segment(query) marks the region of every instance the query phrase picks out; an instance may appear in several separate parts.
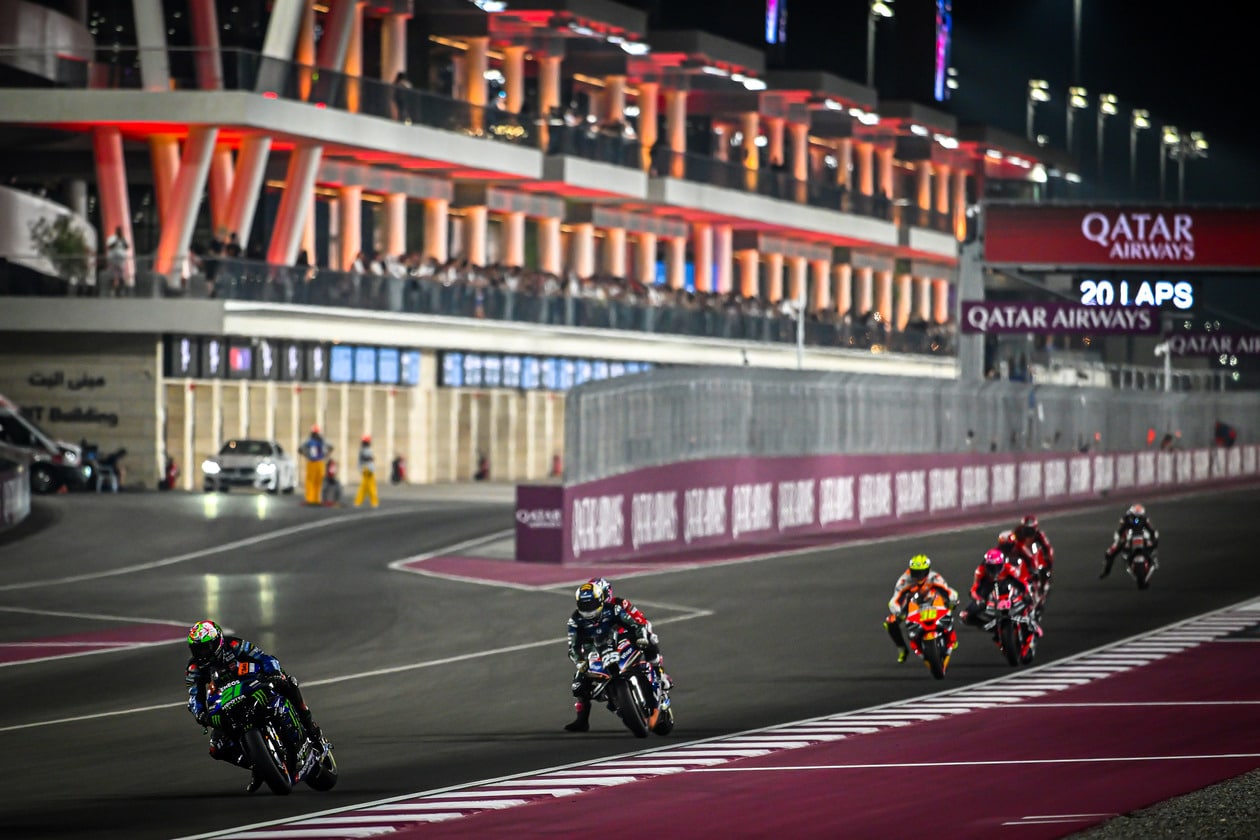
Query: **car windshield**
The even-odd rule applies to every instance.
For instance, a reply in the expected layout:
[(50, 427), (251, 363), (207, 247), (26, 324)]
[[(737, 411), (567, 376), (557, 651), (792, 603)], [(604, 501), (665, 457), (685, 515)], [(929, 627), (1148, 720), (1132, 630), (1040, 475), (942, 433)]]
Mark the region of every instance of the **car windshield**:
[(272, 447), (269, 442), (256, 440), (228, 440), (220, 450), (219, 455), (268, 456), (272, 455)]

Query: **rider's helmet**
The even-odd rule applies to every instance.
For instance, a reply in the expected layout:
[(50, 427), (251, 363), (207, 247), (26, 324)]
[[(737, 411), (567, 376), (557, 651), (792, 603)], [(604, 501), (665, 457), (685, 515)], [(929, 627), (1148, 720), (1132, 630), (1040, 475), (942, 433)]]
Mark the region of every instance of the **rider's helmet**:
[(1039, 529), (1039, 525), (1038, 518), (1034, 515), (1029, 514), (1024, 516), (1021, 521), (1021, 526), (1030, 529)]
[(1143, 505), (1139, 503), (1135, 503), (1128, 508), (1125, 514), (1126, 521), (1132, 526), (1137, 526), (1144, 525), (1147, 520), (1147, 516), (1146, 511)]
[(362, 436), (361, 443), (365, 445), (371, 445), (371, 437), (368, 433)]
[(193, 660), (199, 665), (206, 665), (214, 660), (222, 649), (224, 644), (224, 635), (220, 626), (213, 621), (205, 620), (197, 623), (191, 627), (187, 640)]
[(606, 599), (605, 588), (596, 580), (582, 584), (575, 593), (576, 607), (577, 611), (581, 617), (588, 620), (596, 617), (604, 607)]
[(1000, 550), (995, 548), (987, 550), (983, 558), (982, 564), (988, 577), (993, 578), (997, 576), (1006, 564), (1006, 558)]
[(911, 558), (908, 569), (911, 578), (917, 581), (921, 581), (925, 579), (929, 573), (931, 562), (929, 558), (923, 554), (918, 554)]

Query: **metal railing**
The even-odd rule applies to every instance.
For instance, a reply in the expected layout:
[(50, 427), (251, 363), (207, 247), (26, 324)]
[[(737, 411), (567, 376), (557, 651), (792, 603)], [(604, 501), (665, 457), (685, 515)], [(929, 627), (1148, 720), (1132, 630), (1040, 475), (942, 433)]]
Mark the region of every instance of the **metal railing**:
[(1237, 423), (1260, 412), (1260, 393), (1160, 393), (1027, 385), (1002, 381), (972, 382), (877, 375), (747, 369), (660, 368), (636, 376), (583, 384), (567, 393), (565, 425), (565, 483), (577, 483), (673, 462), (724, 457), (991, 451), (1125, 451), (1147, 447), (1149, 429), (1178, 434), (1179, 448), (1211, 446), (1216, 421)]

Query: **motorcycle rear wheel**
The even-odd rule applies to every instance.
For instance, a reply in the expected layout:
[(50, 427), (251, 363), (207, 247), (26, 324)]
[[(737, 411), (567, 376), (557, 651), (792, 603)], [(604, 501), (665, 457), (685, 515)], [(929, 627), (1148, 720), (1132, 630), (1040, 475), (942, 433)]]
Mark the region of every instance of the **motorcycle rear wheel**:
[(618, 714), (629, 730), (637, 737), (646, 738), (648, 734), (648, 728), (642, 710), (636, 701), (630, 686), (626, 680), (618, 680), (611, 686), (613, 694), (614, 703)]
[(244, 750), (251, 760), (253, 772), (262, 778), (273, 792), (279, 795), (289, 795), (292, 790), (292, 781), (278, 752), (281, 748), (276, 740), (267, 738), (262, 729), (251, 729), (244, 733), (242, 739)]
[(940, 639), (934, 639), (923, 646), (923, 656), (932, 676), (936, 679), (943, 679), (945, 675), (944, 657), (942, 649), (942, 643)]
[(1013, 621), (1004, 620), (1000, 629), (1000, 638), (1003, 652), (1009, 665), (1014, 666), (1019, 665), (1020, 650), (1017, 630)]

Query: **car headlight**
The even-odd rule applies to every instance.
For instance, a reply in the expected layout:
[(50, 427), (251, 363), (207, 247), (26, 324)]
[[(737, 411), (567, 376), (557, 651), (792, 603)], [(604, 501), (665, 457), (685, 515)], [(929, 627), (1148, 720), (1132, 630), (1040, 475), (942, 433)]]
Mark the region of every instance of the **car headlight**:
[(203, 462), (202, 467), (203, 472), (207, 475), (216, 475), (220, 473), (221, 469), (219, 464), (212, 460), (207, 460)]
[(77, 464), (79, 460), (79, 454), (72, 450), (63, 448), (61, 452), (63, 463), (70, 466), (73, 466)]
[(257, 466), (256, 471), (259, 476), (268, 476), (273, 474), (276, 472), (276, 468), (275, 464), (269, 463), (262, 463)]

